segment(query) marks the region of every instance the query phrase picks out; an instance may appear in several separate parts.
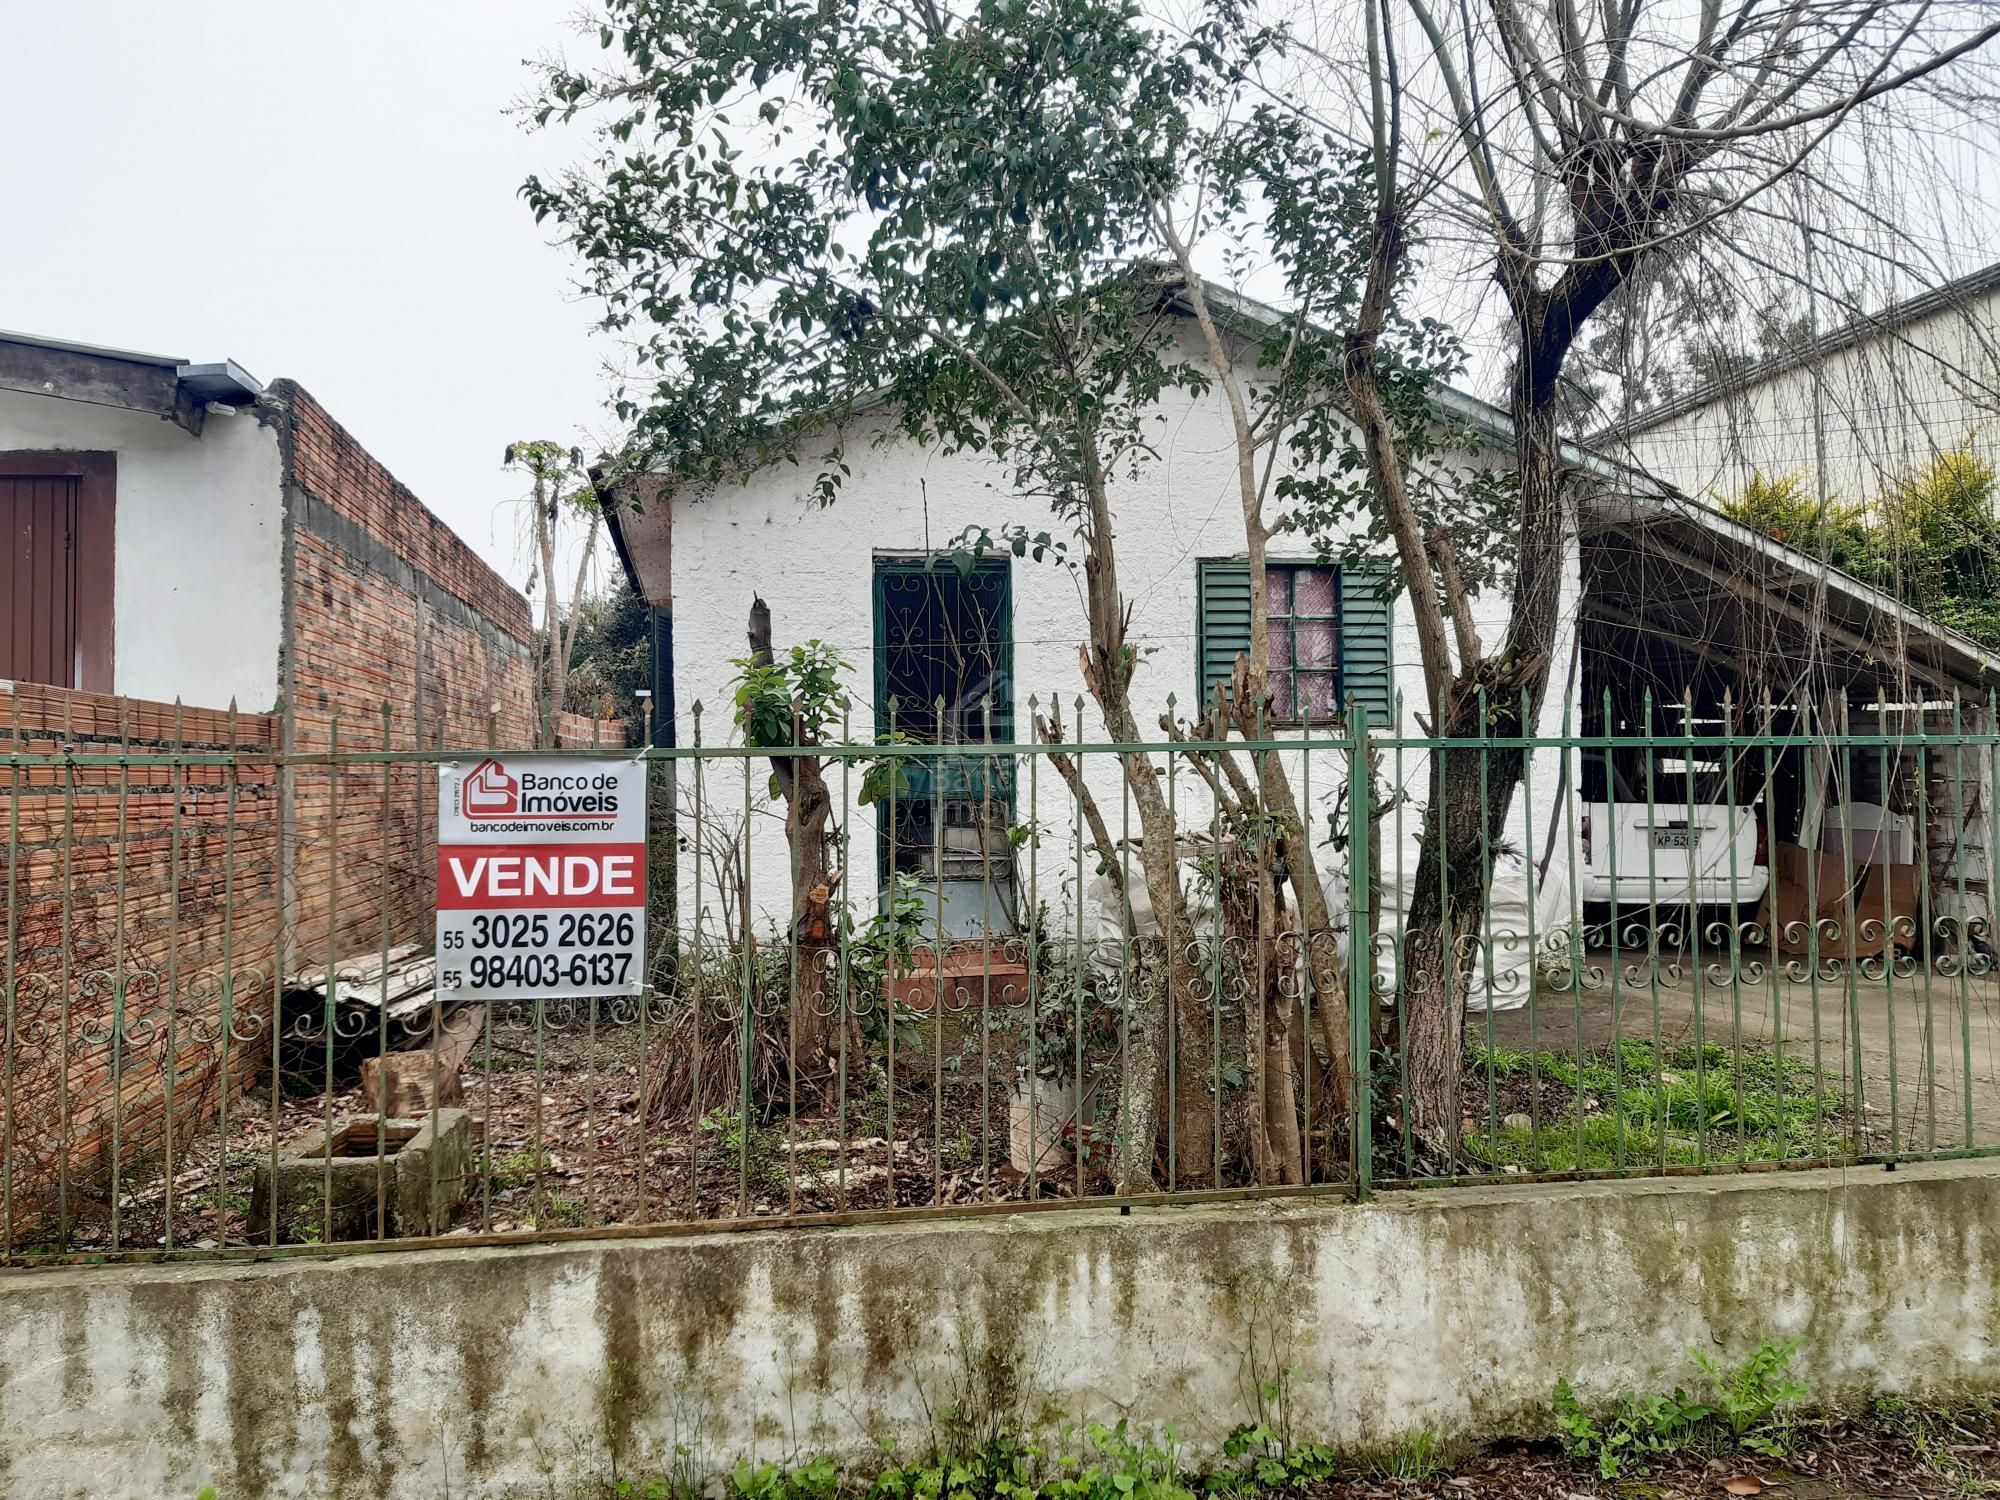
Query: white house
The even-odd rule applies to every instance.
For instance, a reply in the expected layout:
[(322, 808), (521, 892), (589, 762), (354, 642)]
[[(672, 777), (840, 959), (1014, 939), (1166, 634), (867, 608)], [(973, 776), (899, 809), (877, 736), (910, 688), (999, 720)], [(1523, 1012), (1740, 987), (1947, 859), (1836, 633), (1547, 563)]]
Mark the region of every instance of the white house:
[[(657, 743), (694, 744), (710, 747), (738, 743), (731, 701), (753, 599), (768, 604), (778, 650), (815, 639), (835, 646), (852, 668), (851, 739), (866, 743), (887, 726), (889, 697), (899, 698), (898, 728), (941, 743), (982, 738), (987, 693), (995, 742), (1030, 740), (1030, 700), (1061, 703), (1066, 736), (1076, 738), (1083, 617), (1078, 580), (1060, 563), (990, 555), (966, 572), (944, 560), (973, 528), (1052, 528), (1043, 503), (1016, 495), (1006, 466), (978, 453), (943, 454), (894, 435), (884, 413), (842, 434), (850, 476), (830, 509), (810, 500), (818, 449), (702, 492), (654, 485), (644, 506), (615, 512), (611, 530), (634, 586), (656, 607)], [(1645, 690), (1655, 691), (1657, 734), (1718, 733), (1723, 694), (1775, 689), (1803, 634), (1841, 632), (1818, 658), (1860, 693), (1876, 641), (1898, 637), (1926, 676), (1963, 687), (2000, 678), (2000, 660), (1850, 578), (1827, 576), (1823, 629), (1800, 615), (1792, 598), (1825, 570), (1634, 469), (1575, 451), (1579, 500), (1560, 612), (1563, 623), (1537, 735), (1631, 732)], [(1143, 658), (1133, 689), (1138, 721), (1149, 735), (1171, 696), (1184, 715), (1247, 644), (1247, 601), (1232, 429), (1221, 393), (1170, 397), (1158, 457), (1112, 487), (1121, 588)], [(1385, 841), (1384, 884), (1408, 889), (1429, 768), (1422, 738), (1423, 687), (1410, 602), (1380, 592), (1387, 566), (1343, 570), (1282, 539), (1273, 549), (1274, 729), (1287, 736), (1334, 735), (1347, 699), (1367, 704), (1371, 733), (1391, 737), (1381, 772), (1406, 793)], [(965, 883), (946, 898), (947, 926), (965, 936), (999, 929), (1026, 910), (1019, 892), (988, 895), (994, 881), (1026, 889), (1028, 853), (991, 848), (985, 860), (948, 803), (981, 792), (962, 778), (940, 797), (943, 828), (934, 827), (927, 780), (890, 835), (884, 806), (859, 806), (859, 772), (844, 790), (848, 895), (867, 911), (889, 866)], [(1563, 925), (1571, 912), (1581, 799), (1592, 795), (1582, 755), (1543, 748), (1530, 759), (1528, 795), (1515, 797), (1501, 884), (1509, 924)], [(789, 921), (786, 845), (762, 763), (708, 758), (700, 765), (703, 922), (720, 931), (714, 851), (748, 816), (753, 921), (761, 930)], [(1066, 923), (1076, 910), (1072, 806), (1055, 774), (1021, 763), (1000, 791), (1007, 823), (1043, 830), (1034, 894)], [(1309, 824), (1324, 830), (1346, 784), (1345, 754), (1292, 757)], [(1503, 464), (1510, 432), (1505, 414), (1461, 392), (1444, 393), (1449, 412), (1485, 436), (1474, 464)], [(1090, 757), (1091, 782), (1114, 840), (1138, 831), (1112, 762)], [(682, 925), (695, 910), (693, 766), (680, 765)], [(1174, 785), (1182, 828), (1202, 830), (1212, 807), (1200, 778), (1182, 770)], [(1505, 596), (1478, 598), (1475, 624), (1489, 646), (1505, 630)], [(910, 702), (942, 695), (950, 706), (942, 726)], [(1100, 744), (1105, 733), (1086, 696), (1082, 738)], [(1607, 686), (1616, 700), (1608, 727), (1601, 712)], [(1328, 852), (1329, 874), (1344, 877), (1344, 859)]]
[(7, 649), (0, 678), (218, 708), (236, 699), (247, 711), (266, 711), (279, 697), (283, 512), (278, 434), (253, 413), (263, 387), (231, 361), (208, 365), (5, 334), (0, 337), (0, 507), (9, 523)]
[(206, 363), (17, 334), (0, 334), (0, 682), (257, 714), (284, 712), (297, 733), (318, 733), (336, 711), (378, 719), (386, 700), (405, 739), (432, 738), (442, 717), (465, 743), (484, 744), (496, 703), (505, 742), (524, 743), (529, 717), (532, 630), (525, 599), (384, 468), (305, 390), (290, 380), (263, 385), (232, 361)]
[[(888, 414), (878, 412), (841, 436), (851, 476), (830, 509), (809, 503), (819, 450), (710, 492), (668, 491), (614, 517), (614, 534), (636, 585), (669, 618), (671, 674), (656, 709), (685, 747), (699, 734), (706, 747), (741, 742), (732, 720), (732, 691), (753, 599), (766, 601), (778, 650), (815, 639), (834, 646), (851, 666), (853, 740), (865, 743), (887, 728), (893, 696), (898, 728), (928, 742), (979, 741), (989, 725), (996, 743), (1032, 739), (1031, 705), (1059, 704), (1065, 736), (1099, 744), (1107, 738), (1080, 675), (1081, 579), (1061, 561), (1012, 557), (1003, 546), (963, 571), (943, 560), (979, 527), (1058, 531), (1043, 502), (1015, 495), (1007, 465), (981, 453), (945, 454), (891, 435)], [(1223, 395), (1171, 398), (1157, 458), (1112, 485), (1120, 584), (1142, 660), (1133, 688), (1137, 720), (1150, 737), (1169, 702), (1187, 717), (1248, 643), (1248, 583), (1232, 431)], [(1318, 559), (1301, 537), (1273, 543), (1274, 734), (1332, 737), (1347, 699), (1365, 703), (1374, 733), (1417, 735), (1422, 689), (1411, 606), (1388, 589), (1389, 562), (1349, 570)], [(1022, 914), (1019, 895), (986, 887), (1027, 882), (1029, 854), (997, 845), (984, 860), (951, 801), (980, 802), (979, 758), (946, 764), (942, 829), (934, 826), (928, 777), (897, 807), (896, 867), (935, 869), (934, 842), (964, 885), (947, 896), (948, 922), (968, 936)], [(789, 918), (782, 821), (767, 814), (767, 767), (707, 761), (701, 775), (707, 841), (741, 821), (746, 790), (752, 810), (753, 902), (761, 926)], [(1034, 864), (1038, 897), (1055, 912), (1073, 908), (1072, 805), (1051, 768), (1021, 759), (988, 779), (1009, 825), (1043, 830)], [(849, 898), (868, 910), (891, 858), (886, 805), (859, 806), (859, 770), (846, 790)], [(1294, 757), (1293, 780), (1321, 837), (1346, 781), (1346, 755)], [(1115, 840), (1139, 829), (1109, 757), (1085, 755), (1090, 782)], [(1535, 810), (1516, 805), (1517, 846), (1545, 827), (1562, 771), (1553, 752), (1536, 762)], [(1174, 783), (1183, 828), (1205, 829), (1213, 807), (1199, 778), (1182, 769)], [(1574, 678), (1549, 695), (1542, 728), (1553, 735), (1580, 699)], [(1422, 797), (1425, 757), (1411, 749), (1383, 767)], [(1478, 625), (1489, 642), (1505, 627), (1504, 600), (1482, 599)], [(692, 846), (692, 768), (680, 768), (682, 848)], [(1406, 872), (1415, 873), (1417, 816), (1405, 813)], [(694, 861), (682, 862), (682, 912), (693, 910)], [(1565, 631), (1574, 623), (1577, 565), (1571, 554)], [(703, 901), (713, 921), (714, 871), (703, 869)], [(924, 700), (947, 699), (943, 725)], [(1190, 326), (1186, 358), (1202, 358)]]

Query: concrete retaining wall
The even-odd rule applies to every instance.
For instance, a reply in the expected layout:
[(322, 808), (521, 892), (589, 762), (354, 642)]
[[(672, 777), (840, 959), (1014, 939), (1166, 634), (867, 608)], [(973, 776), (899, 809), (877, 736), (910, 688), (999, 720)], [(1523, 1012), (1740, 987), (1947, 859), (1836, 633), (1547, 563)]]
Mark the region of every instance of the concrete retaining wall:
[(1510, 1188), (1390, 1197), (1365, 1207), (1288, 1203), (1029, 1215), (801, 1233), (750, 1233), (354, 1256), (264, 1265), (70, 1269), (0, 1274), (0, 1496), (189, 1497), (211, 1483), (222, 1498), (587, 1495), (594, 1477), (727, 1468), (739, 1460), (921, 1449), (947, 1411), (1027, 1429), (1093, 1418), (1172, 1422), (1200, 1445), (1259, 1415), (1260, 1384), (1279, 1381), (1294, 1436), (1363, 1446), (1420, 1428), (1479, 1436), (1538, 1427), (1558, 1376), (1590, 1392), (1655, 1388), (1686, 1377), (1691, 1347), (1735, 1354), (1766, 1337), (1803, 1337), (1801, 1364), (1821, 1397), (2000, 1389), (2000, 1169), (1972, 1163), (1641, 1184)]

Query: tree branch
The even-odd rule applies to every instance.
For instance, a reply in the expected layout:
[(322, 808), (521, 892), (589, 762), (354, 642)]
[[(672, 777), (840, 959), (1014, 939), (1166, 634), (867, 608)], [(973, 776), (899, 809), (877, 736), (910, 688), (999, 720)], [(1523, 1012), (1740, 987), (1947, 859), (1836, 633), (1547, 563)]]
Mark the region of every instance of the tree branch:
[(1471, 617), (1470, 597), (1459, 570), (1452, 541), (1446, 528), (1438, 527), (1432, 530), (1428, 539), (1448, 601), (1449, 612), (1455, 631), (1460, 660), (1459, 668), (1461, 675), (1471, 673), (1483, 659), (1483, 649)]
[[(1119, 895), (1122, 908), (1129, 908), (1126, 874), (1118, 846), (1111, 837), (1100, 807), (1083, 776), (1076, 759), (1068, 753), (1052, 752), (1045, 759), (1064, 781), (1080, 807), (1107, 874)], [(1052, 746), (1064, 743), (1059, 708), (1052, 700), (1050, 716), (1035, 718), (1035, 730), (1044, 743)]]

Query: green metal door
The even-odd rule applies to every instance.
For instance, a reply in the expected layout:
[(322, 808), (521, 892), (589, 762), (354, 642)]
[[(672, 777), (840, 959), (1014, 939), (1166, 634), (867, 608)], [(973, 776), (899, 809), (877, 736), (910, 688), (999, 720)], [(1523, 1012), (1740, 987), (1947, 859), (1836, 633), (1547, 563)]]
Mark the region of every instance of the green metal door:
[[(878, 735), (894, 729), (909, 740), (940, 746), (1014, 743), (1011, 560), (951, 553), (920, 557), (878, 558), (873, 575), (874, 707)], [(948, 936), (973, 936), (996, 927), (995, 898), (1010, 926), (1014, 909), (1006, 833), (1014, 812), (1015, 770), (1011, 756), (945, 753), (907, 760), (893, 814), (880, 819), (879, 858), (881, 874), (910, 873), (938, 885), (945, 905), (962, 920), (947, 919)]]

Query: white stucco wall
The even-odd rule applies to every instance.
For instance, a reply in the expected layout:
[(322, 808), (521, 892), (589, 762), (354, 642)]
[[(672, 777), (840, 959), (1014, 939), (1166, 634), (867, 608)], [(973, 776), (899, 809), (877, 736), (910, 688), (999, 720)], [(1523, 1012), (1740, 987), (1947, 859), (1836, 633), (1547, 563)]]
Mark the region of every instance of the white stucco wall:
[[(692, 704), (703, 704), (702, 738), (707, 745), (741, 743), (731, 719), (733, 660), (746, 654), (746, 624), (753, 596), (769, 603), (778, 650), (815, 638), (833, 644), (853, 666), (855, 740), (872, 739), (874, 662), (871, 581), (876, 557), (946, 549), (970, 526), (1018, 522), (1060, 533), (1044, 501), (1016, 497), (1007, 468), (980, 454), (947, 455), (900, 440), (877, 443), (878, 429), (848, 433), (844, 453), (853, 473), (833, 507), (820, 510), (808, 497), (817, 468), (810, 454), (699, 498), (683, 494), (674, 500), (672, 557), (676, 711), (681, 745), (693, 744)], [(1135, 712), (1142, 730), (1152, 738), (1169, 692), (1185, 713), (1199, 692), (1196, 658), (1197, 561), (1243, 553), (1233, 437), (1221, 394), (1178, 403), (1161, 429), (1158, 459), (1113, 483), (1121, 589), (1131, 608), (1131, 638), (1144, 655), (1135, 680)], [(1013, 559), (1015, 737), (1032, 738), (1028, 696), (1061, 698), (1066, 734), (1075, 737), (1074, 699), (1085, 692), (1077, 655), (1085, 633), (1080, 579), (1055, 563)], [(760, 930), (788, 920), (788, 862), (781, 818), (766, 803), (767, 765), (759, 760), (749, 773), (754, 829), (753, 905)], [(1059, 778), (1044, 765), (1035, 812), (1045, 835), (1038, 868), (1039, 895), (1056, 912), (1073, 908), (1073, 814)], [(1413, 613), (1406, 597), (1396, 603), (1395, 686), (1404, 696), (1402, 733), (1419, 738), (1423, 690)], [(1423, 750), (1385, 753), (1381, 773), (1399, 777), (1415, 799), (1398, 813), (1406, 876), (1413, 880), (1428, 768)], [(1549, 751), (1532, 767), (1534, 810), (1517, 800), (1511, 842), (1539, 851), (1550, 824), (1561, 764)], [(852, 806), (849, 892), (858, 912), (872, 912), (876, 895), (875, 810)], [(1560, 613), (1564, 625), (1542, 729), (1553, 734), (1561, 725), (1579, 584), (1572, 558)], [(1346, 770), (1344, 751), (1313, 756), (1306, 815), (1321, 840)], [(704, 807), (725, 821), (742, 820), (745, 777), (738, 764), (707, 763)], [(1089, 778), (1115, 838), (1122, 832), (1121, 779), (1107, 757), (1096, 757)], [(1211, 805), (1197, 776), (1183, 769), (1175, 791), (1184, 826), (1206, 827)], [(1478, 627), (1490, 646), (1505, 628), (1506, 599), (1479, 600)], [(1271, 558), (1312, 559), (1302, 537), (1275, 541)], [(693, 913), (693, 860), (682, 860), (682, 913)], [(713, 871), (702, 870), (709, 934), (715, 933)], [(1083, 716), (1086, 741), (1107, 739), (1093, 704)], [(1028, 777), (1022, 768), (1016, 816), (1029, 820)], [(692, 775), (683, 768), (679, 793), (684, 811), (692, 806)], [(1294, 766), (1294, 790), (1305, 791), (1306, 777)], [(1386, 873), (1397, 870), (1391, 841)]]
[(1771, 478), (1798, 472), (1814, 485), (1823, 477), (1829, 492), (1842, 503), (1864, 502), (1936, 455), (1969, 440), (1990, 460), (2000, 457), (2000, 290), (1764, 379), (1734, 394), (1636, 433), (1629, 441), (1629, 456), (1643, 468), (1693, 495), (1727, 498), (1739, 492), (1755, 472)]
[(276, 433), (247, 410), (233, 416), (210, 413), (199, 438), (157, 416), (22, 393), (0, 391), (0, 450), (112, 451), (116, 453), (113, 691), (126, 696), (221, 710), (234, 699), (244, 711), (269, 711), (278, 700), (282, 589), (282, 470)]
[(1085, 1422), (1126, 1420), (1139, 1441), (1172, 1431), (1189, 1468), (1213, 1467), (1232, 1428), (1271, 1418), (1259, 1386), (1282, 1371), (1286, 1439), (1376, 1451), (1416, 1433), (1448, 1441), (1546, 1435), (1555, 1382), (1567, 1379), (1591, 1406), (1693, 1380), (1692, 1349), (1733, 1364), (1765, 1341), (1792, 1340), (1811, 1403), (1838, 1410), (1888, 1392), (1950, 1404), (2000, 1391), (2000, 1178), (1989, 1160), (1856, 1169), (1381, 1194), (1362, 1206), (1309, 1198), (1179, 1207), (1095, 1208), (856, 1226), (220, 1262), (0, 1271), (0, 1493), (32, 1500), (157, 1500), (210, 1487), (229, 1500), (431, 1500), (444, 1495), (516, 1500), (603, 1493), (616, 1481), (727, 1493), (736, 1466), (836, 1458), (858, 1471), (931, 1453), (949, 1412), (1063, 1455)]

